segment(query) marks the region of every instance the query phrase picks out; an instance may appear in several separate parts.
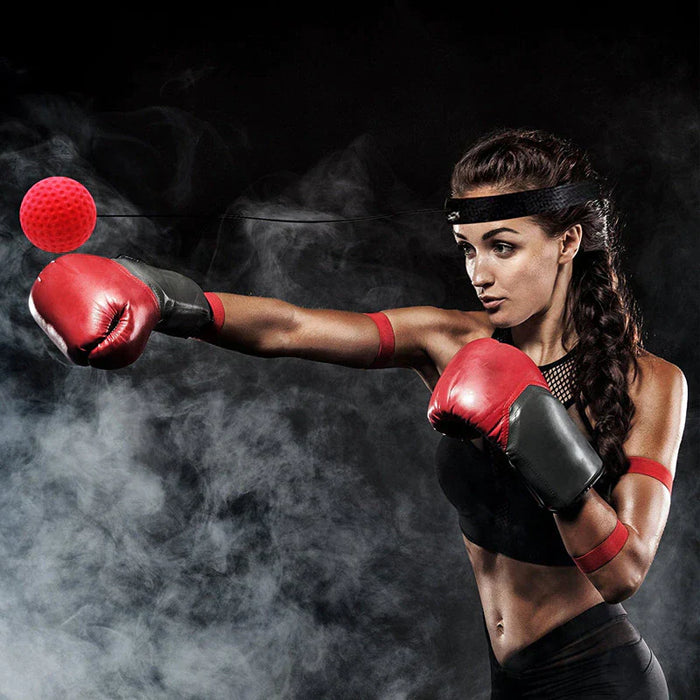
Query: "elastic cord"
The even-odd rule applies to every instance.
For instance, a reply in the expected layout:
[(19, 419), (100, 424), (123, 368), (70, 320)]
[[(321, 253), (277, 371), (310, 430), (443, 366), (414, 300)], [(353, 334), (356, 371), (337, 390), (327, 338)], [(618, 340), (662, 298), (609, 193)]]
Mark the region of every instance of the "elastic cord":
[(574, 562), (583, 573), (587, 574), (595, 571), (613, 559), (621, 550), (628, 539), (629, 533), (624, 524), (618, 520), (616, 526), (610, 535), (601, 543), (585, 554), (577, 557), (573, 557)]
[(395, 337), (392, 325), (388, 317), (382, 312), (375, 312), (364, 314), (373, 320), (379, 331), (379, 347), (374, 361), (367, 368), (372, 369), (385, 367), (393, 358), (395, 350)]

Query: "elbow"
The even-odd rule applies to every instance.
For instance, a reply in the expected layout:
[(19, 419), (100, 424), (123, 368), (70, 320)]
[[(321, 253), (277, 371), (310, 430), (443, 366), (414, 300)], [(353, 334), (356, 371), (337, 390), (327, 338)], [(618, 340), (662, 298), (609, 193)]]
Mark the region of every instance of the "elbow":
[(605, 590), (601, 591), (604, 601), (609, 604), (621, 603), (634, 595), (636, 589), (627, 586), (616, 587), (609, 590)]
[(275, 311), (265, 320), (263, 325), (257, 327), (257, 335), (251, 338), (249, 353), (262, 358), (273, 358), (297, 356), (300, 345), (299, 335), (300, 325), (298, 318), (299, 308), (283, 301), (274, 299), (270, 301), (271, 308)]
[(652, 563), (655, 550), (650, 548), (632, 527), (628, 525), (630, 536), (621, 553), (607, 565), (611, 569), (599, 579), (602, 585), (597, 586), (605, 602), (613, 604), (622, 602), (632, 597), (640, 588)]
[(625, 577), (621, 577), (609, 582), (599, 590), (605, 602), (611, 604), (620, 603), (632, 597), (639, 589), (645, 577), (645, 572), (638, 570)]

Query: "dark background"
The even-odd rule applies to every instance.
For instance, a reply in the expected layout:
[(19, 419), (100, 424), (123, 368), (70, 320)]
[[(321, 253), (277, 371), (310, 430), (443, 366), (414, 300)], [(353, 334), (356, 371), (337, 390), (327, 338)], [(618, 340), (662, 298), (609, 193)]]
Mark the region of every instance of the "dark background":
[(256, 4), (242, 13), (192, 5), (182, 12), (18, 8), (18, 21), (4, 23), (0, 56), (3, 104), (0, 130), (2, 295), (0, 396), (3, 404), (0, 607), (0, 693), (3, 697), (216, 698), (487, 698), (490, 679), (479, 601), (453, 512), (436, 485), (432, 463), (437, 437), (424, 419), (429, 395), (417, 376), (398, 370), (366, 372), (290, 359), (263, 360), (157, 334), (138, 363), (111, 374), (69, 366), (33, 322), (25, 304), (33, 279), (54, 256), (32, 247), (18, 227), (20, 198), (35, 181), (52, 174), (74, 177), (90, 188), (101, 214), (130, 214), (130, 218), (102, 218), (82, 251), (106, 256), (129, 253), (189, 274), (207, 289), (277, 297), (303, 305), (364, 311), (423, 304), (473, 309), (474, 301), (447, 227), (435, 213), (417, 213), (351, 223), (306, 225), (227, 218), (241, 213), (266, 218), (350, 218), (440, 207), (452, 166), (471, 139), (497, 126), (531, 126), (552, 130), (585, 145), (615, 188), (626, 252), (625, 265), (644, 318), (647, 348), (681, 367), (688, 378), (690, 405), (667, 529), (645, 584), (624, 606), (664, 666), (673, 698), (691, 697), (698, 682), (697, 516), (698, 376), (695, 349), (698, 324), (698, 12), (691, 2), (669, 12), (552, 7), (447, 10), (436, 4), (388, 3), (317, 10)]

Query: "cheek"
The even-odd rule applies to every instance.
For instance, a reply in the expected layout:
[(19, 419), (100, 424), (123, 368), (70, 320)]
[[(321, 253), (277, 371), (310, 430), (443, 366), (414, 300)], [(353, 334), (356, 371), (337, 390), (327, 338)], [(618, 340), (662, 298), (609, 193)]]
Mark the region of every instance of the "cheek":
[(505, 282), (507, 287), (507, 291), (511, 296), (513, 302), (522, 307), (538, 307), (548, 302), (552, 293), (556, 276), (556, 265), (541, 256), (529, 256), (526, 258), (522, 258), (518, 265), (514, 266), (507, 271)]
[(554, 266), (548, 264), (542, 258), (532, 257), (520, 259), (518, 266), (517, 264), (506, 272), (508, 278), (509, 286), (522, 293), (534, 292), (538, 290), (549, 288), (551, 292), (551, 285), (555, 276)]

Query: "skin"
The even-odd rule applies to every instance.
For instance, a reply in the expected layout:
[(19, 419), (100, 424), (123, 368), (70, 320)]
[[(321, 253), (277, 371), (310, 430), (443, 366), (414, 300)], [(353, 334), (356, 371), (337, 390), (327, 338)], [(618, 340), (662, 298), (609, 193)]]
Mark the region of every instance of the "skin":
[[(577, 340), (563, 337), (565, 308), (573, 261), (581, 246), (581, 227), (576, 225), (556, 238), (549, 238), (531, 218), (520, 218), (503, 221), (454, 226), (455, 242), (464, 250), (466, 270), (477, 294), (505, 298), (498, 308), (477, 312), (414, 307), (385, 310), (395, 332), (396, 348), (390, 367), (403, 367), (417, 372), (430, 391), (455, 353), (465, 344), (478, 338), (491, 336), (495, 328), (511, 327), (514, 344), (540, 366), (560, 359)], [(629, 539), (615, 558), (593, 573), (584, 574), (576, 567), (551, 567), (522, 562), (484, 549), (463, 538), (473, 569), (494, 654), (500, 663), (554, 628), (600, 602), (621, 602), (637, 592), (652, 563), (668, 517), (671, 494), (658, 480), (642, 474), (626, 474), (619, 480), (609, 505), (591, 488), (578, 515), (569, 519), (553, 516), (567, 550), (573, 557), (586, 553), (608, 537), (619, 519), (629, 530)], [(379, 335), (374, 322), (362, 313), (298, 307), (279, 300), (220, 293), (227, 319), (215, 343), (237, 351), (265, 357), (290, 356), (366, 369), (375, 359)], [(637, 410), (623, 449), (628, 456), (641, 456), (658, 461), (674, 474), (686, 416), (687, 382), (679, 367), (647, 352), (639, 360), (640, 371), (635, 379), (629, 374), (630, 393)], [(499, 193), (489, 188), (479, 188), (463, 196), (481, 196)], [(569, 414), (583, 432), (585, 426), (572, 406)]]

